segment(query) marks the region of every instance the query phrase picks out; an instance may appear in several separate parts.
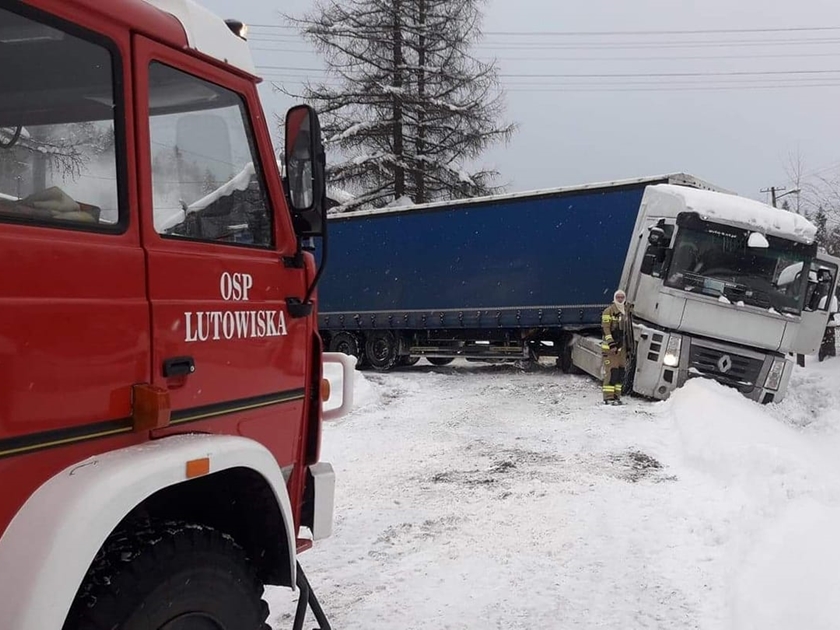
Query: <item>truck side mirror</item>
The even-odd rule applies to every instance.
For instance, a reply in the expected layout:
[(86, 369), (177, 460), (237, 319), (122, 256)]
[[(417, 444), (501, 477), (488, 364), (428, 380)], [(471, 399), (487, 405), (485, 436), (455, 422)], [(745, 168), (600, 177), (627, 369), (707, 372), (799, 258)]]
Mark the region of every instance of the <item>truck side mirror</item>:
[(658, 226), (654, 226), (649, 229), (648, 239), (648, 243), (653, 246), (662, 246), (666, 238), (666, 233), (664, 229)]
[(659, 276), (666, 263), (670, 240), (673, 234), (673, 226), (667, 226), (663, 219), (658, 224), (648, 228), (648, 246), (645, 252), (640, 268), (640, 273), (644, 275), (650, 275)]
[(822, 268), (815, 273), (811, 272), (806, 292), (805, 311), (812, 312), (819, 310), (828, 310), (830, 301), (829, 296), (833, 282), (833, 276), (830, 270)]
[(325, 169), (325, 154), (322, 141), (320, 124), (317, 114), (313, 108), (307, 105), (299, 105), (288, 110), (285, 122), (285, 160), (287, 197), (293, 216), (293, 221), (296, 233), (303, 238), (322, 236), (325, 228), (326, 196)]

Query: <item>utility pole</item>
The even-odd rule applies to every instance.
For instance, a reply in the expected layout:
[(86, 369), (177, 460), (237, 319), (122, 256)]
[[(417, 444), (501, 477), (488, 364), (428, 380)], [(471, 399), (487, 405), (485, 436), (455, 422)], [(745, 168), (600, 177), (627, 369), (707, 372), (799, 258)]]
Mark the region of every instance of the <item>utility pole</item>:
[(776, 196), (777, 191), (783, 191), (787, 189), (784, 187), (778, 187), (772, 186), (766, 189), (761, 189), (761, 193), (771, 192), (771, 204), (773, 207), (777, 207), (777, 194)]
[(763, 189), (762, 188), (760, 192), (764, 193), (769, 192), (771, 193), (771, 205), (774, 207), (778, 207), (777, 204), (778, 200), (788, 195), (801, 193), (801, 190), (798, 186), (789, 191), (781, 194), (776, 194), (787, 189), (784, 187), (780, 187), (772, 186), (769, 188)]

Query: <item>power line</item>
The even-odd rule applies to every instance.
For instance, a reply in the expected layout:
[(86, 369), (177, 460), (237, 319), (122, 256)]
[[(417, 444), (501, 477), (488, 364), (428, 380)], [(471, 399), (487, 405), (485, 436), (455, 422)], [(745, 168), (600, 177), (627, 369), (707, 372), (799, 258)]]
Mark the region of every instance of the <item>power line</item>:
[(505, 88), (504, 92), (518, 92), (539, 93), (544, 92), (565, 93), (588, 92), (694, 92), (737, 91), (770, 90), (799, 90), (811, 88), (840, 88), (840, 81), (831, 83), (817, 83), (805, 85), (781, 85), (777, 84), (755, 85), (706, 86), (702, 85), (678, 87), (663, 86), (659, 87), (622, 87), (600, 86), (587, 87), (527, 88)]
[[(709, 45), (753, 45), (770, 46), (780, 44), (793, 44), (802, 45), (832, 43), (839, 41), (837, 36), (829, 37), (758, 39), (730, 39), (726, 38), (682, 40), (670, 40), (635, 42), (598, 41), (574, 42), (559, 42), (509, 41), (489, 42), (485, 39), (478, 40), (474, 45), (496, 45), (504, 47), (524, 46), (554, 48), (586, 48), (596, 46), (625, 47), (670, 46)], [(305, 43), (306, 39), (302, 35), (263, 33), (250, 36), (248, 41), (272, 42)], [(359, 38), (363, 39), (367, 37), (374, 38), (387, 35), (381, 31), (371, 29), (369, 33), (358, 33)]]
[[(770, 46), (784, 44), (804, 45), (834, 43), (840, 41), (837, 36), (830, 37), (786, 38), (769, 39), (765, 38), (753, 39), (709, 38), (686, 40), (670, 40), (635, 42), (620, 42), (607, 40), (601, 41), (570, 42), (532, 41), (501, 41), (497, 42), (487, 41), (486, 37), (492, 37), (491, 33), (483, 33), (484, 38), (478, 41), (473, 45), (493, 45), (503, 47), (527, 46), (541, 48), (585, 48), (601, 46), (610, 47), (650, 47), (726, 45), (749, 45)], [(257, 33), (249, 37), (249, 41), (272, 42), (305, 43), (304, 36), (297, 34), (273, 33)], [(383, 36), (383, 31), (372, 29), (368, 33), (358, 33), (359, 38)]]
[[(800, 86), (806, 87), (811, 84), (817, 83), (822, 84), (828, 80), (808, 77), (794, 77), (778, 80), (773, 80), (760, 77), (734, 79), (725, 77), (715, 79), (711, 82), (705, 81), (696, 81), (690, 78), (673, 81), (644, 80), (572, 81), (506, 81), (500, 86), (504, 88), (515, 86), (519, 87), (584, 86), (601, 86), (605, 87), (624, 86), (662, 86), (669, 87), (692, 86), (710, 86), (719, 85), (723, 86), (759, 84), (778, 85), (793, 87)], [(273, 73), (266, 74), (264, 78), (281, 80), (298, 81), (309, 79), (307, 75)], [(316, 81), (318, 84), (336, 88), (343, 87), (345, 83), (330, 77)], [(840, 81), (840, 77), (835, 77), (830, 80)]]
[(505, 78), (637, 78), (651, 78), (655, 77), (662, 78), (705, 77), (729, 77), (803, 75), (819, 75), (840, 73), (840, 70), (793, 70), (789, 71), (779, 70), (772, 71), (754, 71), (690, 72), (637, 73), (605, 73), (553, 74), (510, 74), (500, 73), (498, 77)]
[(549, 57), (544, 56), (536, 57), (503, 57), (498, 60), (502, 62), (513, 61), (611, 61), (639, 61), (643, 62), (652, 61), (658, 62), (663, 61), (688, 60), (696, 61), (717, 60), (748, 59), (779, 59), (802, 58), (824, 58), (840, 56), (840, 51), (835, 52), (813, 53), (790, 53), (726, 55), (679, 55), (657, 56), (599, 56), (589, 57), (583, 56)]
[(840, 161), (825, 166), (819, 167), (815, 169), (811, 169), (798, 175), (801, 178), (811, 177), (827, 171), (840, 168)]
[[(527, 61), (531, 62), (538, 61), (546, 62), (565, 61), (611, 61), (629, 62), (633, 61), (650, 62), (685, 60), (698, 61), (715, 60), (750, 59), (781, 59), (804, 58), (825, 58), (840, 57), (840, 50), (834, 52), (812, 53), (789, 53), (713, 55), (684, 55), (650, 56), (574, 56), (554, 57), (550, 56), (528, 57), (502, 57), (497, 60), (501, 62), (518, 61)], [(278, 52), (305, 52), (303, 51), (290, 51), (278, 48), (251, 47), (251, 51)], [(490, 57), (483, 61), (492, 61)]]
[[(840, 88), (840, 81), (821, 82), (811, 79), (810, 82), (782, 83), (778, 82), (714, 84), (692, 83), (694, 84), (650, 83), (509, 83), (500, 86), (500, 90), (509, 93), (530, 93), (629, 92), (727, 92), (765, 90), (802, 92), (803, 90), (815, 88)], [(267, 76), (266, 79), (275, 83), (299, 83), (304, 77)], [(340, 87), (340, 84), (329, 84), (325, 87)]]
[[(518, 73), (499, 73), (499, 78), (562, 78), (566, 79), (583, 78), (674, 78), (697, 77), (736, 77), (761, 76), (812, 75), (839, 74), (840, 70), (816, 70), (784, 70), (762, 71), (711, 71), (689, 72), (664, 72), (658, 73), (654, 72), (638, 73), (560, 73), (546, 74), (532, 73), (528, 74)], [(319, 68), (295, 67), (284, 66), (258, 65), (257, 68), (261, 70), (287, 70), (326, 73), (327, 69)]]
[[(762, 33), (810, 32), (831, 31), (840, 31), (840, 26), (804, 26), (800, 27), (787, 27), (706, 29), (643, 30), (605, 31), (481, 31), (485, 35), (516, 36), (634, 36), (700, 34), (729, 34)], [(249, 28), (260, 28), (277, 29), (297, 31), (297, 27), (285, 25), (269, 24), (249, 24)]]

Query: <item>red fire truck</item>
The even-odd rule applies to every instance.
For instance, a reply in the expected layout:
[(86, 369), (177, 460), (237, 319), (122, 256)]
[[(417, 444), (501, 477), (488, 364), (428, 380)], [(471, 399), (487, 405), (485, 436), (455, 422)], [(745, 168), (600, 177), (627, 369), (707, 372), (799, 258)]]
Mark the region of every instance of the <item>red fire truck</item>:
[[(262, 598), (264, 584), (302, 588), (295, 628), (300, 628), (309, 603), (323, 629), (329, 627), (297, 563), (297, 553), (331, 532), (334, 488), (333, 468), (319, 460), (322, 418), (341, 415), (352, 403), (352, 365), (341, 356), (322, 354), (313, 293), (321, 271), (308, 245), (324, 235), (324, 155), (316, 113), (303, 105), (286, 114), (285, 179), (281, 179), (257, 90), (258, 82), (241, 23), (219, 19), (190, 0), (0, 0), (0, 353), (0, 626), (1, 630), (120, 629), (125, 630), (264, 629), (268, 610)], [(330, 384), (323, 379), (323, 361), (340, 362), (345, 394), (338, 409), (323, 411)]]

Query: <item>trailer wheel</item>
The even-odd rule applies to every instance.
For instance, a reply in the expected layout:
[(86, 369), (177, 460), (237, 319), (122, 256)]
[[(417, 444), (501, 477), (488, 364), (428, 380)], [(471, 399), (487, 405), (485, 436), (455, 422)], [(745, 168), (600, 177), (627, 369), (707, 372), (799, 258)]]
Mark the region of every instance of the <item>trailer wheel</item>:
[(387, 371), (393, 368), (398, 362), (398, 343), (396, 337), (389, 331), (374, 331), (368, 335), (365, 346), (365, 354), (368, 364), (376, 370), (381, 371)]
[(268, 606), (262, 599), (263, 587), (250, 566), (242, 549), (227, 535), (208, 527), (183, 523), (163, 523), (144, 527), (141, 531), (127, 530), (111, 537), (96, 557), (82, 585), (64, 626), (64, 630), (218, 630), (271, 630), (265, 622), (269, 612)]
[(331, 338), (328, 347), (330, 352), (337, 352), (356, 357), (357, 359), (357, 367), (362, 367), (364, 357), (358, 336), (350, 332), (343, 331), (334, 334)]
[(412, 366), (418, 363), (421, 357), (413, 357), (405, 355), (400, 357), (399, 356), (398, 365), (407, 367)]
[(427, 359), (432, 365), (439, 366), (444, 366), (449, 364), (453, 362), (455, 358), (443, 357), (427, 357)]

